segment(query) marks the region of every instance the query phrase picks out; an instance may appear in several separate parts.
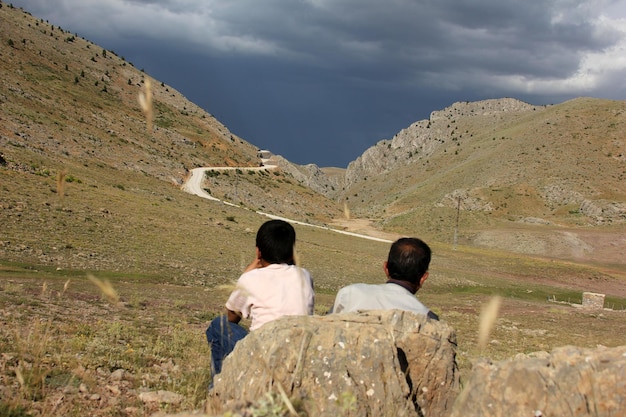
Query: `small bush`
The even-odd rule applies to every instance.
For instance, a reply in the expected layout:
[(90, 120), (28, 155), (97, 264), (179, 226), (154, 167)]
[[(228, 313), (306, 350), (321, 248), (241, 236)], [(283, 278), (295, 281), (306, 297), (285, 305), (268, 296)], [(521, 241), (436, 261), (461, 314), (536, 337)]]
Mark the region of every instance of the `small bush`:
[(76, 183), (81, 183), (83, 182), (79, 179), (71, 175), (68, 175), (65, 179), (66, 182), (71, 183), (75, 182)]

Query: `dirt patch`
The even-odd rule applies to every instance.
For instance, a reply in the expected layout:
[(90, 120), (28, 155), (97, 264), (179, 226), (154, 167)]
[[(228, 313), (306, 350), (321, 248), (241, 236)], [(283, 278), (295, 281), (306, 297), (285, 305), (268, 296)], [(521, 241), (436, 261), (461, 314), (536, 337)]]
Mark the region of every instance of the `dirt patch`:
[(376, 228), (373, 224), (371, 220), (365, 219), (334, 219), (328, 224), (333, 228), (353, 233), (362, 234), (368, 236), (394, 241), (401, 237), (399, 234), (382, 231)]
[(518, 253), (556, 258), (588, 263), (626, 266), (626, 231), (607, 231), (564, 229), (554, 230), (506, 229), (504, 230), (489, 230), (478, 232), (471, 242), (475, 245), (502, 249)]

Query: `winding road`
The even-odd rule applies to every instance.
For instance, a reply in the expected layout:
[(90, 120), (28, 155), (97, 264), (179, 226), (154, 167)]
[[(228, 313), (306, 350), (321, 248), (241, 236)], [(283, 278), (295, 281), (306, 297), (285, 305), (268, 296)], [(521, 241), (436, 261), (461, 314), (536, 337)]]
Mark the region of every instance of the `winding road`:
[[(250, 210), (227, 201), (221, 200), (208, 194), (202, 187), (203, 180), (205, 176), (205, 172), (210, 170), (221, 171), (235, 170), (238, 169), (244, 171), (252, 171), (271, 170), (277, 167), (274, 165), (266, 165), (263, 160), (264, 165), (257, 167), (203, 167), (191, 169), (189, 176), (180, 188), (184, 191), (205, 199), (211, 200), (242, 209)], [(279, 219), (294, 224), (322, 229), (346, 235), (387, 243), (393, 242), (390, 240), (342, 230), (334, 229), (327, 226), (321, 226), (282, 217), (259, 211), (254, 211), (258, 214), (273, 219)]]

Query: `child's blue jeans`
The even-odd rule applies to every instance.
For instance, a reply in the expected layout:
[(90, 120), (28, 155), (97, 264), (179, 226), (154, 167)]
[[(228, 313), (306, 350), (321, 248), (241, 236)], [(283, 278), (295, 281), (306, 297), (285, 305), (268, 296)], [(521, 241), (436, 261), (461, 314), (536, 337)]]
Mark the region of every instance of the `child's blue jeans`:
[(211, 348), (211, 354), (212, 376), (219, 374), (221, 371), (223, 359), (234, 349), (236, 343), (247, 335), (248, 331), (241, 326), (235, 323), (229, 321), (224, 314), (212, 320), (206, 331), (207, 340)]

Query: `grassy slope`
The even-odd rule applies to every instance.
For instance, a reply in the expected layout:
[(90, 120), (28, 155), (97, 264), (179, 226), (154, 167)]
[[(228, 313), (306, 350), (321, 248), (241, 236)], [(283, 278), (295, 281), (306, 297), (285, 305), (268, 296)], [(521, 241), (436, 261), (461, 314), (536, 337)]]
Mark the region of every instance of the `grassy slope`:
[(474, 115), (434, 121), (431, 128), (447, 123), (454, 128), (432, 155), (413, 157), (408, 165), (394, 171), (371, 177), (355, 186), (347, 192), (353, 213), (365, 212), (373, 205), (385, 210), (375, 214), (382, 218), (398, 217), (390, 227), (396, 230), (408, 223), (416, 230), (433, 235), (441, 231), (439, 224), (443, 221), (450, 225), (456, 217), (456, 200), (448, 198), (454, 190), (467, 191), (467, 196), (490, 206), (492, 211), (472, 209), (463, 204), (463, 224), (466, 228), (477, 229), (501, 225), (527, 217), (541, 218), (562, 226), (576, 226), (594, 224), (594, 220), (581, 215), (579, 211), (581, 199), (600, 202), (604, 200), (626, 203), (626, 195), (624, 163), (626, 156), (623, 132), (626, 127), (626, 102), (581, 98), (553, 106), (537, 107), (535, 111), (520, 113), (501, 113), (494, 122), (494, 115)]

